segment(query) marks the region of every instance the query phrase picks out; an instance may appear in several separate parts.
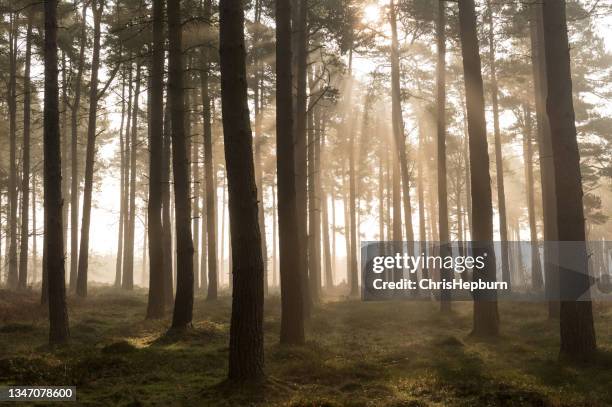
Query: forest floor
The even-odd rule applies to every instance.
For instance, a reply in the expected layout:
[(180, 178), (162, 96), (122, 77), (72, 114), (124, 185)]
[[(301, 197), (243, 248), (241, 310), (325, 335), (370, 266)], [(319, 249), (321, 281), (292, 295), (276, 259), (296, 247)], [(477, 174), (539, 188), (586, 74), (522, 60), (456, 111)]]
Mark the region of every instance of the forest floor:
[(108, 288), (92, 289), (87, 300), (69, 299), (71, 342), (68, 347), (48, 348), (46, 310), (38, 305), (38, 295), (0, 291), (0, 385), (75, 385), (79, 404), (96, 405), (283, 406), (612, 406), (612, 304), (595, 304), (600, 361), (592, 366), (571, 366), (558, 362), (558, 322), (547, 320), (545, 304), (500, 303), (502, 335), (496, 340), (477, 341), (469, 336), (471, 324), (471, 303), (456, 303), (453, 315), (445, 317), (439, 314), (437, 304), (430, 302), (383, 302), (337, 301), (318, 306), (307, 328), (307, 345), (300, 347), (287, 347), (278, 345), (279, 319), (279, 297), (267, 299), (265, 321), (267, 382), (255, 388), (240, 389), (222, 384), (227, 370), (230, 299), (226, 297), (211, 303), (196, 296), (193, 328), (180, 336), (165, 335), (170, 320), (145, 321), (146, 292), (121, 293)]

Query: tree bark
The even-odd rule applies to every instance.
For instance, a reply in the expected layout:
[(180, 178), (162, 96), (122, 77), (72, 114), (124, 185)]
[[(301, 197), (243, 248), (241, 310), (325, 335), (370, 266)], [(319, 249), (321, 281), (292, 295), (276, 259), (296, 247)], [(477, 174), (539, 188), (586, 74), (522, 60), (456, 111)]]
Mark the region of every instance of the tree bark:
[[(564, 0), (545, 0), (543, 8), (543, 20), (548, 94), (547, 99), (547, 110), (551, 131), (555, 178), (558, 241), (571, 241), (580, 246), (579, 251), (560, 251), (560, 264), (568, 264), (567, 255), (572, 256), (572, 264), (580, 263), (581, 269), (572, 276), (569, 271), (561, 267), (559, 278), (561, 287), (571, 285), (573, 289), (580, 289), (587, 293), (590, 285), (585, 237), (585, 224), (582, 198), (583, 194), (580, 169), (580, 161), (572, 96), (572, 84), (565, 4)], [(590, 360), (596, 356), (596, 341), (591, 301), (562, 301), (560, 308), (560, 332), (561, 342), (560, 357), (575, 361)]]
[[(476, 280), (494, 282), (496, 278), (495, 254), (493, 248), (492, 198), (490, 180), (488, 148), (486, 134), (484, 95), (479, 48), (476, 25), (476, 16), (474, 0), (464, 0), (459, 3), (459, 15), (460, 35), (465, 82), (465, 87), (469, 140), (472, 208), (474, 214), (472, 228), (473, 256), (482, 256), (486, 253), (485, 267), (472, 278)], [(497, 303), (497, 292), (493, 290), (474, 291), (474, 324), (472, 334), (476, 336), (497, 336), (499, 332), (499, 319)]]
[(536, 219), (535, 218), (535, 202), (533, 186), (534, 185), (533, 164), (533, 148), (531, 139), (532, 135), (532, 120), (530, 108), (524, 105), (524, 127), (523, 144), (525, 172), (525, 180), (529, 226), (530, 235), (531, 261), (531, 281), (533, 290), (538, 291), (542, 289), (543, 285), (543, 281), (538, 243)]
[[(530, 22), (531, 55), (533, 72), (537, 129), (537, 138), (540, 166), (543, 215), (543, 233), (545, 242), (556, 241), (557, 237), (554, 168), (550, 128), (546, 111), (546, 100), (547, 92), (544, 35), (542, 9), (542, 2), (536, 2), (531, 5)], [(554, 251), (549, 243), (544, 244), (544, 267), (547, 298), (549, 299), (548, 315), (550, 319), (559, 318), (559, 304), (558, 297), (559, 291), (558, 270), (555, 264)]]
[(309, 284), (308, 247), (307, 214), (307, 96), (306, 88), (307, 84), (307, 73), (308, 45), (307, 4), (306, 0), (293, 0), (292, 16), (293, 44), (294, 55), (295, 83), (295, 131), (294, 135), (295, 151), (296, 200), (298, 223), (296, 231), (299, 237), (299, 243), (302, 249), (298, 253), (301, 264), (300, 269), (302, 282), (303, 309), (306, 318), (311, 317), (312, 299), (308, 288)]
[(292, 58), (291, 45), (292, 30), (291, 25), (291, 0), (276, 0), (275, 6), (276, 14), (276, 73), (277, 77), (276, 96), (277, 178), (280, 270), (281, 296), (281, 324), (280, 341), (284, 344), (300, 344), (304, 342), (303, 299), (302, 290), (307, 288), (302, 286), (303, 258), (299, 253), (305, 249), (300, 243), (300, 237), (295, 233), (298, 228), (298, 218), (296, 196), (295, 158), (293, 130), (293, 110), (291, 62)]
[(69, 338), (68, 314), (66, 304), (63, 233), (61, 183), (61, 147), (59, 121), (59, 104), (57, 46), (57, 16), (56, 12), (57, 4), (56, 0), (49, 0), (44, 3), (45, 28), (44, 45), (44, 96), (44, 128), (43, 132), (44, 144), (44, 203), (45, 225), (44, 249), (46, 260), (44, 266), (47, 270), (49, 299), (49, 319), (50, 323), (49, 340), (50, 344), (57, 344), (67, 342)]
[(509, 288), (511, 284), (510, 280), (508, 259), (507, 228), (505, 194), (503, 168), (503, 162), (501, 134), (499, 120), (499, 114), (498, 89), (495, 54), (496, 50), (495, 45), (493, 14), (493, 10), (491, 0), (487, 0), (489, 32), (488, 30), (489, 52), (489, 56), (491, 92), (494, 127), (495, 152), (496, 174), (498, 202), (498, 208), (501, 248), (502, 280), (508, 283)]
[(172, 324), (172, 329), (183, 329), (191, 324), (193, 311), (194, 280), (193, 271), (193, 257), (194, 253), (190, 221), (191, 210), (189, 180), (189, 165), (185, 135), (185, 112), (183, 78), (182, 43), (181, 9), (179, 0), (169, 0), (167, 6), (169, 49), (169, 72), (168, 83), (171, 112), (172, 140), (172, 153), (174, 181), (176, 242), (177, 260), (176, 294)]
[[(399, 162), (403, 200), (403, 206), (404, 212), (406, 241), (410, 243), (414, 241), (410, 192), (410, 175), (408, 165), (408, 159), (406, 151), (404, 126), (401, 103), (400, 71), (397, 26), (396, 7), (393, 0), (390, 0), (390, 20), (392, 40), (391, 49), (391, 76), (392, 98), (392, 120), (394, 140)], [(408, 251), (411, 252), (412, 245), (408, 245)]]
[(125, 211), (126, 209), (124, 204), (125, 186), (125, 178), (126, 172), (125, 168), (126, 164), (125, 159), (124, 131), (125, 111), (125, 70), (124, 72), (122, 86), (122, 105), (121, 120), (119, 134), (120, 162), (120, 205), (118, 227), (118, 240), (115, 269), (115, 277), (114, 286), (119, 287), (121, 283), (123, 254), (123, 247), (125, 216)]
[(163, 159), (163, 80), (164, 58), (164, 0), (153, 0), (153, 39), (151, 67), (151, 88), (148, 93), (150, 110), (149, 115), (150, 134), (149, 147), (149, 189), (148, 212), (149, 274), (149, 289), (147, 315), (149, 319), (163, 317), (165, 309), (164, 293), (164, 261), (162, 219), (161, 215), (162, 205), (162, 168), (160, 164)]
[(255, 32), (253, 36), (253, 47), (255, 76), (253, 89), (254, 97), (255, 123), (254, 151), (255, 167), (255, 173), (258, 195), (258, 221), (261, 235), (262, 245), (262, 256), (264, 264), (264, 295), (268, 296), (268, 261), (265, 225), (265, 215), (263, 195), (263, 181), (262, 148), (265, 142), (262, 126), (263, 122), (264, 94), (264, 72), (263, 59), (260, 54), (261, 40), (261, 18), (263, 5), (261, 0), (255, 1)]
[(71, 233), (70, 270), (69, 287), (71, 292), (75, 292), (77, 285), (79, 246), (79, 233), (78, 229), (79, 225), (78, 221), (79, 211), (79, 189), (80, 187), (78, 161), (79, 163), (78, 150), (79, 138), (78, 134), (82, 80), (85, 61), (84, 56), (86, 40), (86, 26), (87, 8), (88, 2), (84, 1), (82, 8), (78, 67), (75, 82), (74, 98), (72, 106), (71, 117), (71, 216)]
[(229, 379), (238, 382), (263, 380), (263, 304), (264, 300), (263, 285), (264, 271), (258, 217), (257, 188), (255, 181), (252, 141), (248, 103), (246, 69), (246, 56), (244, 38), (244, 12), (242, 0), (220, 0), (220, 60), (223, 130), (225, 145), (225, 156), (228, 176), (230, 223), (232, 250), (233, 296), (230, 332)]
[(90, 85), (90, 102), (87, 135), (87, 142), (84, 187), (80, 246), (79, 251), (77, 277), (77, 294), (82, 297), (87, 297), (89, 240), (93, 185), (93, 177), (95, 158), (95, 149), (96, 129), (98, 98), (98, 72), (100, 61), (100, 38), (101, 34), (100, 27), (103, 8), (103, 0), (99, 0), (97, 9), (95, 0), (92, 5), (94, 20), (94, 39)]
[[(21, 228), (20, 253), (19, 264), (19, 288), (25, 289), (27, 285), (28, 275), (28, 254), (29, 232), (29, 213), (30, 207), (29, 203), (30, 187), (30, 128), (31, 106), (31, 86), (30, 73), (31, 63), (32, 33), (32, 12), (28, 16), (28, 25), (26, 37), (26, 48), (23, 91), (24, 102), (23, 123), (22, 175)], [(63, 239), (63, 231), (62, 229), (62, 241)]]
[(164, 127), (163, 142), (162, 175), (162, 226), (163, 230), (162, 235), (163, 254), (164, 296), (166, 309), (170, 309), (173, 305), (174, 300), (173, 273), (172, 236), (171, 204), (170, 191), (171, 132), (170, 121), (169, 102), (165, 104), (163, 129)]
[[(209, 90), (209, 72), (210, 68), (209, 55), (209, 43), (203, 51), (203, 64), (201, 78), (202, 97), (203, 109), (203, 133), (204, 155), (206, 211), (206, 229), (208, 248), (208, 276), (207, 299), (212, 300), (217, 299), (218, 291), (218, 273), (216, 219), (216, 212), (217, 198), (214, 174), (211, 106)], [(208, 19), (211, 13), (211, 0), (205, 0), (205, 19)]]
[[(61, 51), (62, 66), (61, 101), (62, 101), (61, 114), (61, 124), (62, 150), (62, 195), (65, 201), (69, 195), (70, 186), (69, 167), (69, 162), (68, 158), (70, 149), (70, 137), (68, 133), (68, 120), (67, 116), (68, 110), (68, 70), (72, 69), (72, 62), (68, 68), (66, 65), (66, 52)], [(68, 228), (69, 206), (66, 201), (63, 207), (63, 216), (64, 226), (63, 233), (64, 249), (68, 244)], [(35, 215), (33, 211), (32, 218), (34, 219)], [(33, 244), (37, 238), (34, 237)], [(35, 264), (32, 271), (34, 272)], [(33, 173), (32, 178), (35, 178)]]
[(9, 209), (9, 217), (8, 222), (9, 226), (8, 237), (9, 235), (8, 250), (8, 269), (7, 284), (9, 288), (13, 289), (18, 286), (18, 279), (17, 234), (17, 211), (18, 203), (16, 145), (17, 131), (16, 125), (17, 93), (16, 74), (17, 76), (17, 49), (18, 25), (17, 21), (18, 17), (18, 13), (12, 13), (10, 17), (11, 21), (9, 32), (9, 85), (8, 96), (9, 118), (9, 174), (8, 187)]
[[(438, 220), (440, 244), (440, 256), (444, 258), (450, 254), (450, 242), (448, 220), (447, 164), (446, 153), (446, 63), (446, 40), (445, 35), (446, 21), (444, 1), (438, 0), (438, 23), (436, 28), (438, 57), (437, 64), (437, 156), (438, 165), (437, 172), (438, 177), (437, 181), (438, 193)], [(451, 290), (443, 289), (440, 292), (440, 310), (445, 313), (450, 313), (451, 309)], [(443, 266), (440, 271), (440, 279), (443, 281), (450, 281), (453, 277), (453, 271)]]
[(133, 290), (134, 260), (134, 242), (135, 238), (136, 206), (136, 184), (138, 133), (138, 124), (139, 103), (141, 75), (141, 66), (139, 60), (136, 65), (135, 87), (133, 99), (130, 138), (130, 154), (126, 160), (130, 162), (129, 179), (129, 183), (125, 188), (129, 190), (126, 215), (127, 216), (123, 266), (122, 280), (121, 285), (123, 289), (129, 290)]

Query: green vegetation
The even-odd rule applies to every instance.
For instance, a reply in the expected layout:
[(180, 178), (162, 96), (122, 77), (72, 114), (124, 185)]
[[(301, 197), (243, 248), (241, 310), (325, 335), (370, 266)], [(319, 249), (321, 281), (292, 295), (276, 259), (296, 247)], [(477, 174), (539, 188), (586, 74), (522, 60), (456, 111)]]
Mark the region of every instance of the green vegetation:
[(479, 405), (502, 406), (595, 406), (612, 404), (609, 386), (612, 381), (612, 306), (596, 303), (595, 310), (601, 355), (599, 363), (588, 368), (558, 363), (558, 322), (546, 320), (546, 308), (541, 304), (501, 303), (502, 335), (490, 341), (474, 341), (469, 335), (471, 324), (471, 303), (457, 304), (455, 313), (447, 318), (438, 313), (438, 304), (431, 302), (393, 302), (365, 303), (357, 301), (342, 301), (325, 304), (315, 310), (310, 326), (307, 344), (302, 347), (281, 347), (278, 343), (280, 300), (273, 295), (267, 302), (265, 321), (267, 382), (258, 388), (239, 389), (224, 385), (227, 363), (230, 302), (228, 296), (212, 303), (196, 297), (193, 328), (182, 334), (164, 335), (171, 320), (145, 321), (146, 291), (140, 290), (130, 293), (100, 288), (93, 290), (87, 302), (70, 297), (71, 341), (68, 347), (49, 348), (46, 309), (38, 306), (38, 296), (0, 292), (0, 384), (41, 385), (76, 385), (79, 403), (105, 405), (187, 405), (370, 406), (468, 406)]

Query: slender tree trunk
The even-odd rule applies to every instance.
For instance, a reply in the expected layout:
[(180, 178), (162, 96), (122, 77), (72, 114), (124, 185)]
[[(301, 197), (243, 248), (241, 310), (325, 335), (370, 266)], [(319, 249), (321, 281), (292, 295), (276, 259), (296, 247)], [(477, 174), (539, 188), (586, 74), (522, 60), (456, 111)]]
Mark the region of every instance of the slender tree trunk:
[(130, 137), (130, 143), (131, 147), (129, 157), (125, 159), (130, 162), (129, 181), (128, 187), (129, 193), (126, 215), (127, 216), (123, 266), (122, 282), (121, 285), (123, 289), (129, 290), (133, 290), (134, 260), (134, 250), (135, 230), (136, 214), (137, 210), (136, 205), (136, 181), (138, 142), (138, 124), (139, 103), (141, 75), (141, 69), (140, 62), (137, 62), (136, 71), (134, 97), (133, 101)]
[(173, 289), (173, 267), (172, 244), (172, 230), (170, 188), (170, 171), (171, 149), (171, 135), (169, 105), (167, 101), (164, 111), (163, 133), (162, 170), (161, 176), (162, 180), (162, 235), (164, 294), (165, 307), (168, 309), (172, 307), (174, 302)]
[(293, 46), (294, 54), (296, 95), (295, 100), (295, 113), (294, 132), (295, 153), (296, 200), (298, 223), (297, 228), (293, 233), (298, 233), (301, 250), (297, 253), (300, 257), (300, 270), (302, 282), (303, 309), (306, 319), (310, 317), (312, 305), (312, 299), (310, 295), (308, 273), (309, 269), (308, 261), (307, 200), (307, 145), (306, 141), (307, 135), (307, 94), (306, 90), (307, 82), (308, 30), (307, 22), (308, 6), (306, 0), (293, 0), (292, 14)]
[(37, 228), (37, 220), (36, 213), (37, 209), (36, 190), (36, 173), (32, 173), (32, 229), (33, 233), (32, 256), (32, 283), (33, 285), (38, 281), (37, 246), (38, 233)]
[[(392, 98), (392, 120), (394, 140), (399, 162), (404, 211), (406, 242), (414, 242), (410, 193), (410, 175), (408, 165), (408, 159), (406, 151), (404, 125), (402, 114), (400, 80), (400, 72), (397, 27), (396, 8), (393, 0), (390, 0), (390, 20), (392, 40), (391, 47), (391, 76)], [(408, 245), (409, 252), (411, 252), (412, 245)]]
[(300, 243), (300, 237), (295, 233), (298, 228), (297, 197), (296, 188), (294, 139), (293, 134), (293, 110), (291, 62), (292, 58), (291, 45), (292, 30), (291, 25), (291, 0), (276, 0), (275, 6), (276, 16), (276, 72), (277, 78), (276, 95), (277, 177), (280, 271), (281, 289), (281, 324), (280, 341), (284, 344), (300, 344), (304, 342), (303, 299), (302, 291), (307, 288), (302, 286), (303, 258), (300, 252), (305, 249)]
[(336, 243), (336, 217), (335, 196), (335, 192), (332, 185), (331, 192), (331, 198), (332, 228), (332, 236), (331, 234), (332, 240), (332, 277), (331, 281), (333, 288), (334, 276), (334, 271), (337, 266)]
[(493, 12), (493, 8), (491, 0), (487, 0), (487, 5), (488, 11), (487, 16), (489, 29), (488, 33), (490, 74), (492, 107), (493, 111), (494, 132), (496, 173), (499, 223), (501, 246), (502, 280), (511, 286), (509, 271), (508, 256), (506, 208), (503, 168), (503, 150), (499, 120), (499, 114), (498, 89), (495, 54), (496, 50), (495, 46)]
[(163, 233), (162, 226), (162, 188), (163, 180), (161, 163), (163, 159), (163, 80), (164, 58), (164, 0), (154, 0), (153, 5), (153, 53), (151, 63), (151, 88), (148, 93), (150, 110), (149, 115), (150, 134), (149, 147), (149, 194), (147, 218), (148, 222), (149, 262), (149, 289), (147, 313), (147, 318), (162, 318), (165, 310)]
[(532, 122), (531, 111), (525, 104), (524, 109), (524, 124), (525, 126), (523, 138), (524, 161), (525, 169), (525, 180), (528, 217), (530, 233), (531, 261), (531, 277), (532, 289), (538, 291), (542, 289), (543, 285), (543, 281), (538, 243), (536, 222), (535, 215), (535, 202), (533, 186), (534, 185), (533, 166), (533, 147), (531, 139), (532, 135)]
[(168, 2), (167, 8), (169, 47), (169, 72), (168, 83), (171, 112), (172, 138), (172, 154), (174, 181), (175, 205), (175, 214), (177, 257), (177, 285), (172, 325), (173, 329), (183, 329), (191, 324), (193, 311), (194, 280), (193, 271), (193, 256), (194, 252), (191, 231), (190, 218), (191, 212), (189, 180), (189, 165), (185, 134), (185, 108), (183, 78), (181, 10), (179, 0), (172, 0)]
[[(309, 286), (313, 303), (320, 303), (321, 299), (321, 269), (320, 246), (320, 228), (321, 222), (319, 198), (319, 194), (318, 165), (320, 150), (319, 144), (320, 140), (320, 126), (319, 121), (320, 117), (318, 106), (314, 105), (311, 97), (308, 110), (308, 140), (307, 144), (308, 182), (308, 232), (309, 244), (308, 242)], [(309, 70), (310, 94), (315, 94), (319, 91), (315, 89), (312, 69), (310, 66)]]
[(82, 6), (79, 57), (77, 69), (77, 73), (74, 86), (74, 97), (71, 114), (71, 220), (71, 231), (70, 270), (69, 287), (71, 292), (75, 292), (77, 285), (78, 264), (79, 252), (79, 225), (78, 221), (79, 211), (79, 190), (80, 186), (79, 177), (79, 160), (78, 153), (79, 135), (78, 137), (81, 92), (85, 60), (86, 28), (87, 8), (88, 2), (84, 1)]
[[(437, 178), (438, 195), (438, 220), (440, 244), (440, 256), (444, 258), (450, 254), (450, 238), (449, 234), (447, 176), (446, 141), (446, 55), (446, 38), (445, 33), (446, 25), (445, 6), (444, 1), (438, 1), (438, 20), (436, 29), (438, 57), (437, 64), (437, 170), (438, 180)], [(451, 290), (442, 289), (440, 292), (440, 308), (442, 312), (447, 313), (451, 311)], [(449, 281), (453, 279), (453, 271), (445, 267), (441, 267), (440, 281)]]
[[(472, 235), (472, 220), (473, 216), (472, 212), (471, 179), (470, 167), (469, 138), (468, 125), (467, 112), (465, 104), (465, 97), (461, 96), (462, 104), (464, 129), (463, 154), (463, 159), (465, 164), (466, 196), (466, 209), (468, 221), (465, 229), (470, 229), (470, 238)], [(466, 92), (461, 92), (464, 94)]]
[[(68, 110), (68, 70), (72, 69), (72, 62), (68, 68), (66, 65), (66, 54), (62, 49), (61, 53), (62, 61), (62, 91), (61, 126), (62, 148), (62, 195), (65, 201), (63, 208), (63, 213), (64, 227), (63, 232), (64, 248), (66, 249), (68, 242), (68, 229), (69, 205), (66, 200), (69, 195), (70, 186), (69, 167), (69, 161), (68, 159), (70, 147), (70, 139), (68, 131), (68, 120), (67, 116)], [(34, 217), (34, 212), (32, 216)]]
[[(350, 207), (349, 201), (350, 197), (350, 175), (347, 176), (343, 175), (342, 191), (344, 223), (345, 250), (346, 252), (345, 262), (346, 270), (346, 282), (350, 290), (351, 279), (350, 266), (352, 256), (351, 251), (351, 240)], [(346, 163), (344, 173), (349, 175), (349, 172), (346, 168)]]
[(141, 278), (140, 282), (142, 287), (145, 287), (147, 274), (147, 265), (148, 267), (147, 258), (148, 232), (149, 228), (148, 224), (148, 213), (144, 212), (143, 239), (142, 251), (141, 262)]
[(28, 25), (26, 39), (26, 48), (23, 91), (24, 104), (23, 121), (22, 177), (21, 230), (19, 268), (19, 280), (18, 284), (20, 289), (25, 289), (27, 285), (28, 275), (29, 217), (30, 173), (30, 128), (31, 106), (31, 85), (30, 78), (32, 38), (32, 12), (28, 16)]
[[(472, 231), (473, 251), (474, 256), (485, 256), (485, 267), (479, 272), (474, 273), (475, 280), (492, 282), (496, 280), (495, 256), (492, 243), (493, 237), (493, 219), (488, 150), (486, 134), (486, 129), (483, 85), (476, 24), (477, 24), (474, 0), (465, 0), (459, 3), (459, 20), (465, 82), (466, 102), (469, 138), (472, 209), (474, 213)], [(472, 334), (476, 336), (497, 336), (499, 331), (499, 318), (497, 304), (497, 292), (493, 290), (479, 290), (474, 293), (474, 325)]]
[(274, 288), (278, 288), (277, 265), (277, 224), (278, 226), (277, 219), (276, 192), (275, 183), (273, 182), (271, 187), (272, 197), (272, 217), (273, 215), (272, 229), (272, 285)]
[(61, 146), (59, 122), (59, 105), (57, 47), (57, 17), (56, 12), (57, 4), (56, 0), (49, 0), (44, 3), (45, 26), (44, 47), (44, 128), (43, 132), (44, 144), (44, 201), (45, 227), (44, 248), (46, 260), (44, 266), (47, 270), (49, 299), (49, 319), (50, 323), (49, 340), (50, 344), (57, 344), (67, 342), (69, 338), (69, 330), (66, 300), (64, 259), (62, 210), (63, 200), (61, 194)]
[(230, 224), (232, 244), (233, 290), (231, 324), (230, 328), (229, 379), (240, 382), (261, 380), (263, 376), (263, 340), (264, 269), (258, 220), (257, 187), (255, 181), (252, 141), (248, 103), (246, 69), (246, 56), (244, 38), (244, 7), (241, 0), (220, 0), (220, 60), (223, 130), (229, 190)]
[[(0, 283), (1, 283), (3, 279), (2, 278), (4, 270), (5, 259), (2, 256), (2, 239), (3, 241), (2, 234), (2, 230), (1, 225), (0, 226)], [(3, 208), (2, 207), (2, 201), (3, 189), (4, 188), (0, 187), (0, 224), (1, 224), (1, 213)]]
[[(356, 199), (356, 181), (355, 158), (355, 133), (352, 128), (349, 134), (349, 165), (348, 212), (350, 225), (349, 229), (350, 243), (350, 250), (347, 259), (348, 281), (350, 285), (350, 297), (357, 297), (359, 294), (358, 270), (357, 255), (357, 246)], [(348, 104), (352, 103), (349, 99)]]
[[(555, 177), (558, 238), (560, 242), (573, 241), (575, 246), (581, 245), (580, 250), (560, 251), (560, 264), (580, 264), (579, 272), (575, 273), (560, 267), (560, 287), (572, 285), (572, 290), (580, 290), (586, 293), (587, 298), (590, 284), (586, 246), (585, 226), (582, 197), (583, 193), (581, 181), (579, 149), (576, 136), (575, 119), (572, 96), (572, 88), (569, 47), (566, 17), (565, 0), (554, 1), (546, 0), (543, 7), (543, 18), (548, 92), (547, 103), (547, 111), (551, 130)], [(596, 340), (591, 301), (562, 301), (560, 308), (561, 357), (571, 360), (590, 360), (596, 356)], [(565, 257), (572, 256), (571, 260)]]
[[(322, 220), (323, 255), (324, 265), (324, 274), (325, 278), (324, 285), (327, 290), (333, 289), (332, 264), (332, 260), (330, 244), (330, 235), (329, 228), (330, 226), (328, 210), (328, 196), (326, 190), (327, 185), (324, 186), (322, 182), (322, 176), (320, 176), (320, 184), (321, 198)], [(320, 151), (321, 149), (321, 156), (319, 162), (319, 173), (321, 174), (322, 167), (326, 150), (325, 143), (325, 137), (326, 135), (325, 126), (323, 123), (320, 140), (321, 144)], [(322, 122), (325, 123), (325, 117)]]
[(97, 118), (98, 94), (98, 72), (100, 61), (100, 27), (104, 1), (100, 0), (96, 9), (96, 0), (92, 4), (94, 19), (94, 40), (92, 62), (90, 85), (90, 102), (87, 135), (87, 142), (84, 185), (83, 206), (81, 229), (81, 236), (79, 252), (79, 259), (77, 275), (77, 294), (82, 297), (87, 297), (88, 271), (89, 237), (93, 186), (93, 177), (95, 158), (96, 124)]
[[(225, 205), (226, 179), (224, 175), (222, 188), (221, 207), (221, 229), (220, 238), (221, 236), (220, 243), (221, 248), (220, 259), (221, 264), (220, 267), (220, 274), (223, 275), (225, 268), (225, 258), (224, 260), (225, 252), (225, 220)], [(230, 277), (228, 283), (231, 291), (231, 279)]]
[[(203, 136), (204, 152), (206, 215), (206, 229), (208, 248), (208, 277), (207, 300), (213, 300), (217, 299), (218, 285), (217, 239), (216, 228), (217, 223), (216, 216), (216, 207), (217, 201), (216, 186), (214, 180), (213, 145), (212, 139), (211, 114), (211, 110), (209, 90), (209, 50), (207, 46), (203, 51), (203, 64), (201, 78), (202, 97), (203, 109)], [(209, 18), (211, 11), (211, 0), (205, 0), (205, 18)]]
[[(531, 55), (533, 71), (539, 157), (540, 162), (543, 215), (543, 227), (544, 241), (549, 242), (557, 240), (556, 210), (556, 202), (554, 172), (550, 126), (546, 112), (547, 85), (546, 80), (546, 69), (542, 7), (542, 2), (531, 4), (530, 23)], [(558, 299), (559, 287), (559, 276), (554, 257), (554, 251), (550, 243), (544, 243), (544, 266), (547, 298), (549, 298), (549, 318), (559, 318), (559, 303)]]
[(200, 211), (200, 181), (199, 177), (200, 173), (198, 166), (199, 160), (199, 147), (195, 140), (191, 139), (191, 169), (193, 190), (192, 221), (192, 226), (194, 250), (193, 266), (194, 276), (194, 283), (196, 291), (200, 289), (200, 266), (199, 262), (200, 258)]
[[(421, 252), (427, 255), (429, 249), (426, 244), (427, 240), (427, 223), (426, 214), (425, 191), (425, 175), (423, 167), (423, 162), (427, 156), (425, 152), (425, 136), (424, 131), (419, 130), (419, 145), (418, 149), (419, 155), (417, 172), (418, 170), (418, 194), (419, 216), (419, 239), (421, 243)], [(429, 271), (426, 264), (421, 271), (421, 278), (425, 279), (429, 278)]]
[(8, 222), (9, 226), (8, 259), (8, 269), (7, 284), (9, 288), (13, 289), (18, 286), (18, 279), (17, 236), (17, 214), (18, 200), (16, 147), (17, 130), (16, 126), (17, 94), (16, 84), (17, 66), (17, 60), (18, 14), (11, 14), (11, 22), (9, 32), (9, 85), (8, 96), (9, 118), (9, 175), (8, 186), (9, 208), (9, 217)]
[(264, 70), (262, 58), (260, 54), (261, 40), (260, 30), (262, 29), (261, 25), (262, 1), (259, 0), (255, 2), (255, 22), (256, 26), (253, 41), (253, 46), (255, 77), (253, 89), (254, 97), (255, 121), (254, 153), (255, 165), (255, 173), (258, 195), (258, 221), (261, 234), (262, 246), (262, 256), (264, 264), (264, 295), (268, 295), (268, 262), (267, 247), (265, 227), (265, 216), (263, 194), (264, 189), (263, 186), (262, 147), (265, 143), (262, 126), (263, 118), (264, 96), (264, 86), (263, 82)]
[(122, 86), (122, 107), (120, 128), (119, 135), (120, 161), (120, 204), (118, 230), (118, 240), (115, 270), (115, 279), (114, 286), (119, 288), (121, 281), (121, 269), (123, 257), (123, 246), (125, 215), (124, 197), (125, 185), (125, 156), (124, 135), (125, 105), (125, 70), (124, 72)]

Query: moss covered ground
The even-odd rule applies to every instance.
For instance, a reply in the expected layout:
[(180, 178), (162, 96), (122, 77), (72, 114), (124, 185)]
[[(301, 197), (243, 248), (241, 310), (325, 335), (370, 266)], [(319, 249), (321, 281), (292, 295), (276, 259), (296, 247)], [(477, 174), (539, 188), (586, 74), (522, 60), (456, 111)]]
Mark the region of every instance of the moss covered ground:
[(597, 363), (587, 366), (568, 365), (558, 362), (558, 322), (547, 320), (545, 304), (500, 303), (501, 336), (493, 340), (476, 340), (469, 336), (471, 324), (471, 303), (457, 303), (451, 316), (441, 316), (434, 302), (387, 302), (333, 301), (317, 306), (307, 327), (307, 344), (298, 348), (278, 345), (280, 302), (276, 295), (267, 300), (264, 326), (266, 338), (266, 383), (241, 389), (224, 382), (227, 367), (230, 300), (227, 296), (213, 303), (196, 296), (193, 328), (182, 334), (166, 335), (170, 317), (159, 321), (145, 321), (146, 293), (143, 289), (128, 293), (97, 287), (86, 300), (70, 298), (71, 343), (67, 346), (51, 348), (47, 345), (46, 310), (38, 305), (38, 294), (0, 291), (0, 385), (75, 385), (79, 405), (242, 406), (576, 406), (612, 406), (612, 305), (595, 304), (600, 357)]

